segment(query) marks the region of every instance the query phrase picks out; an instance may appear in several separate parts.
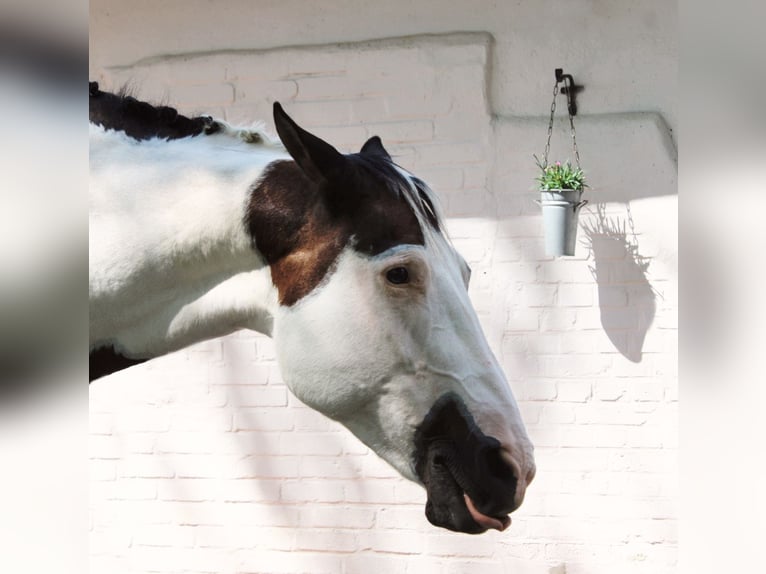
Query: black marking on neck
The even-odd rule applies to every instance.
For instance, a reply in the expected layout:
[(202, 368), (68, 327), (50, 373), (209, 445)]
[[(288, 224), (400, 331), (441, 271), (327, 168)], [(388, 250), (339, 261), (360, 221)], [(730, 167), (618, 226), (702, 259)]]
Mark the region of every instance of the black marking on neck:
[(166, 106), (156, 106), (134, 98), (125, 87), (115, 94), (99, 90), (98, 82), (89, 82), (89, 118), (90, 122), (112, 130), (121, 131), (138, 140), (157, 138), (172, 140), (204, 134), (208, 135), (220, 131), (223, 126), (208, 116), (199, 116), (190, 118), (181, 114), (174, 108)]
[(115, 351), (114, 346), (111, 345), (91, 350), (89, 356), (89, 382), (90, 382), (110, 374), (147, 361), (149, 359), (141, 359), (129, 358)]

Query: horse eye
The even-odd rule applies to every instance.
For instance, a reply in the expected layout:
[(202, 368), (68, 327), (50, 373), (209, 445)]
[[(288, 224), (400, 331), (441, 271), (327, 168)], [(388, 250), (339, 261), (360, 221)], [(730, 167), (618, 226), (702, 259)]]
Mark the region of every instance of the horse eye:
[(409, 280), (409, 273), (406, 267), (394, 267), (396, 268), (389, 269), (386, 274), (386, 277), (389, 282), (397, 285), (407, 283)]

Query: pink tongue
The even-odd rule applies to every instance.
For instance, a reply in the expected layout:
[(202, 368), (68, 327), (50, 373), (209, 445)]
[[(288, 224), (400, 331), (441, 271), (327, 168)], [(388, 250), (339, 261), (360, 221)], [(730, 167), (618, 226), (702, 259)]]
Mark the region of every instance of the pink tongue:
[(475, 522), (486, 529), (495, 529), (499, 531), (505, 530), (511, 523), (511, 518), (507, 516), (502, 519), (502, 520), (485, 515), (478, 511), (470, 497), (464, 493), (464, 497), (467, 508)]

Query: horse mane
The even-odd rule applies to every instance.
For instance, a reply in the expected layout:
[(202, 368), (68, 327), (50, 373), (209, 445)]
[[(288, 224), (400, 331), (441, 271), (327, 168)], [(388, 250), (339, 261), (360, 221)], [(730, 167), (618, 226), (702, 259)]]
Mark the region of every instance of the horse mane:
[(170, 140), (205, 134), (212, 134), (221, 130), (223, 126), (209, 116), (188, 117), (181, 114), (174, 108), (167, 106), (156, 106), (144, 101), (139, 100), (131, 95), (129, 88), (123, 87), (115, 94), (100, 90), (97, 82), (89, 82), (89, 119), (91, 123), (99, 125), (105, 128), (123, 132), (137, 140), (145, 140), (156, 138)]
[(100, 90), (97, 82), (89, 82), (89, 122), (109, 130), (120, 131), (139, 141), (155, 138), (172, 140), (203, 135), (224, 134), (248, 144), (263, 144), (269, 146), (282, 147), (281, 142), (265, 131), (263, 124), (257, 122), (248, 127), (236, 127), (222, 120), (217, 120), (209, 116), (200, 116), (188, 117), (181, 114), (174, 108), (163, 105), (154, 105), (138, 99), (133, 96), (129, 87), (123, 86), (116, 94)]

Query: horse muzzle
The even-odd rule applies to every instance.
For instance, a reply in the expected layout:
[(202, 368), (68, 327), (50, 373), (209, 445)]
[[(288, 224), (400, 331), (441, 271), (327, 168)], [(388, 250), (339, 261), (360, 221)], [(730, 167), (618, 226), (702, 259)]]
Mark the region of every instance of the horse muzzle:
[(497, 439), (483, 434), (460, 398), (455, 393), (448, 393), (437, 400), (417, 430), (415, 436), (415, 469), (427, 492), (426, 517), (434, 525), (455, 531), (474, 534), (482, 533), (490, 529), (504, 530), (512, 523), (509, 515), (520, 504), (523, 493), (517, 493), (519, 482), (505, 452)]

